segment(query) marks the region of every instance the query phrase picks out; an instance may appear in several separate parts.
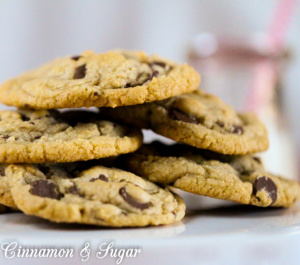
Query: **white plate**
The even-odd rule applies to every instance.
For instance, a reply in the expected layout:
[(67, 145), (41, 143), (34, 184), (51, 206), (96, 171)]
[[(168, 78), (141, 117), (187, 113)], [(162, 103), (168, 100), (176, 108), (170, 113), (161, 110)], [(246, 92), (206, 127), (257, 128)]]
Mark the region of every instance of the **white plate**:
[(71, 262), (75, 264), (81, 264), (80, 251), (88, 241), (92, 250), (89, 261), (84, 264), (116, 264), (117, 259), (109, 256), (104, 259), (97, 259), (96, 255), (101, 244), (113, 242), (118, 248), (142, 248), (141, 253), (135, 258), (124, 258), (122, 264), (254, 264), (299, 264), (300, 246), (300, 209), (296, 206), (289, 209), (263, 209), (256, 207), (243, 206), (195, 196), (193, 200), (197, 200), (197, 210), (189, 211), (183, 221), (174, 225), (133, 229), (111, 229), (79, 225), (59, 224), (54, 224), (38, 218), (26, 216), (20, 213), (13, 213), (0, 215), (0, 224), (1, 244), (5, 242), (16, 242), (24, 248), (29, 246), (33, 247), (50, 248), (54, 246), (74, 249), (75, 258), (57, 258), (51, 259), (39, 258), (18, 258), (8, 259), (4, 257), (4, 253), (1, 249), (0, 264), (37, 264), (65, 264)]

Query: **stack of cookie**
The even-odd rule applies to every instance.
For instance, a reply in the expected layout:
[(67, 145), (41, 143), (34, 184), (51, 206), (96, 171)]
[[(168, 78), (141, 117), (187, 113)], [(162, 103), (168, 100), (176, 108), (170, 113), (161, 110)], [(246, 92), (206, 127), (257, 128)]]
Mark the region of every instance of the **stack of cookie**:
[[(177, 64), (156, 56), (148, 56), (141, 52), (119, 51), (97, 54), (89, 51), (78, 56), (61, 58), (6, 82), (0, 86), (0, 102), (17, 107), (17, 111), (0, 111), (0, 180), (0, 204), (55, 222), (83, 223), (104, 226), (140, 226), (168, 224), (181, 220), (184, 216), (186, 206), (181, 198), (169, 190), (170, 186), (197, 194), (259, 206), (289, 207), (300, 198), (300, 188), (297, 182), (284, 179), (266, 172), (260, 159), (252, 154), (268, 149), (268, 136), (264, 126), (254, 114), (239, 114), (219, 99), (197, 89), (200, 81), (198, 73), (191, 66)], [(142, 145), (142, 128), (148, 129), (181, 143), (170, 145), (156, 142)], [(67, 110), (57, 109), (74, 108)], [(77, 109), (99, 107), (90, 109)]]

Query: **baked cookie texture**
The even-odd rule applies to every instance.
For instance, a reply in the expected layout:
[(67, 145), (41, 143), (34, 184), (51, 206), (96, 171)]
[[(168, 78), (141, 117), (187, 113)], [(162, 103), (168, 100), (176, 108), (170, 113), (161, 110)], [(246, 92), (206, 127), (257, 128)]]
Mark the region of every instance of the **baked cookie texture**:
[(123, 227), (157, 225), (173, 223), (182, 219), (185, 213), (185, 205), (182, 199), (165, 188), (161, 188), (153, 183), (128, 172), (114, 168), (108, 168), (101, 166), (96, 166), (86, 169), (83, 162), (60, 166), (59, 164), (45, 165), (11, 165), (6, 169), (9, 179), (13, 199), (20, 210), (29, 215), (33, 215), (56, 222), (76, 223), (91, 224), (103, 226)]
[(156, 142), (143, 147), (135, 153), (129, 155), (125, 155), (121, 160), (123, 165), (132, 172), (148, 179), (151, 181), (166, 185), (170, 185), (185, 191), (214, 198), (233, 201), (244, 204), (249, 204), (264, 207), (270, 206), (275, 207), (290, 207), (300, 199), (300, 188), (299, 183), (276, 176), (265, 171), (261, 161), (258, 157), (250, 155), (236, 156), (223, 155), (205, 150), (197, 149), (190, 146), (176, 144), (169, 146)]
[(139, 104), (167, 98), (195, 90), (199, 84), (200, 80), (199, 74), (190, 66), (186, 64), (181, 65), (161, 58), (158, 56), (147, 56), (144, 52), (122, 51), (112, 51), (101, 54), (97, 54), (91, 51), (87, 51), (78, 56), (60, 58), (38, 68), (6, 82), (0, 86), (0, 101), (5, 104), (23, 108), (45, 109), (60, 108), (101, 107), (112, 107)]
[(140, 131), (136, 129), (131, 129), (125, 126), (121, 126), (113, 122), (101, 120), (98, 114), (90, 111), (79, 110), (77, 111), (68, 111), (63, 113), (53, 110), (20, 110), (14, 111), (0, 111), (0, 163), (34, 163), (57, 162), (67, 162), (94, 159), (98, 158), (118, 155), (124, 153), (135, 151), (142, 143), (142, 135)]
[[(16, 208), (17, 208), (16, 204), (15, 204), (10, 191), (9, 180), (5, 172), (7, 165), (3, 164), (0, 164), (0, 208), (1, 206), (4, 210), (5, 209), (4, 205), (5, 206)], [(1, 213), (1, 209), (0, 211)]]
[(151, 129), (157, 133), (181, 143), (185, 143), (199, 148), (206, 149), (225, 154), (231, 154), (240, 155), (259, 152), (267, 150), (269, 144), (267, 131), (265, 127), (254, 114), (250, 113), (244, 114), (237, 113), (234, 109), (215, 96), (206, 93), (198, 89), (192, 93), (186, 94), (160, 101), (136, 106), (120, 107), (114, 109), (105, 108), (100, 109), (102, 114), (115, 120), (142, 128)]

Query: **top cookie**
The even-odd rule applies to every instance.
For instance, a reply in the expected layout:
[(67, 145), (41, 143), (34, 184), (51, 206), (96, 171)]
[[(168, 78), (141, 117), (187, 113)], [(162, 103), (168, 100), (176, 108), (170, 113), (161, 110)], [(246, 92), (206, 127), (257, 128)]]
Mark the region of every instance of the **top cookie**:
[(199, 148), (206, 149), (225, 154), (245, 154), (265, 151), (269, 145), (267, 132), (265, 127), (254, 114), (250, 113), (244, 114), (237, 113), (233, 108), (226, 104), (220, 99), (202, 91), (198, 90), (191, 93), (182, 95), (157, 102), (134, 106), (122, 107), (114, 109), (105, 108), (101, 110), (102, 114), (119, 121), (143, 128), (149, 128), (157, 133), (179, 142), (185, 143)]
[(130, 129), (125, 126), (121, 126), (113, 122), (101, 120), (98, 114), (90, 111), (68, 111), (63, 113), (53, 110), (49, 111), (45, 110), (20, 110), (16, 111), (0, 111), (0, 163), (34, 163), (57, 162), (70, 162), (74, 161), (95, 159), (103, 157), (115, 156), (121, 154), (135, 151), (142, 143), (142, 135), (140, 131), (136, 129)]
[(21, 108), (28, 107), (36, 109), (69, 108), (89, 107), (93, 106), (100, 107), (112, 107), (139, 104), (167, 98), (195, 90), (199, 84), (199, 74), (190, 66), (186, 64), (180, 65), (161, 58), (157, 56), (147, 56), (144, 52), (122, 51), (109, 52), (101, 54), (96, 54), (91, 51), (87, 51), (78, 56), (60, 58), (38, 68), (6, 82), (0, 86), (0, 101), (5, 104), (16, 106)]

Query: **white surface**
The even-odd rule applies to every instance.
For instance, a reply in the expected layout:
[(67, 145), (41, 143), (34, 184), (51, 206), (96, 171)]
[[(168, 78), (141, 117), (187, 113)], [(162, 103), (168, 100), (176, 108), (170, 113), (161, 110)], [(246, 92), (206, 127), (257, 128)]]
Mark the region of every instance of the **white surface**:
[[(86, 264), (115, 264), (115, 259), (110, 257), (104, 260), (95, 259), (100, 243), (114, 241), (117, 247), (138, 247), (143, 249), (136, 259), (124, 259), (123, 264), (248, 264), (299, 264), (300, 226), (300, 209), (296, 206), (290, 209), (265, 209), (220, 203), (219, 201), (210, 199), (201, 199), (197, 197), (199, 207), (197, 211), (189, 212), (182, 222), (171, 226), (134, 229), (108, 229), (88, 226), (74, 225), (53, 224), (37, 218), (25, 216), (20, 213), (15, 213), (0, 215), (0, 224), (1, 242), (16, 241), (21, 245), (46, 247), (51, 245), (75, 248), (75, 257), (71, 259), (61, 259), (43, 260), (43, 264), (64, 264), (68, 261), (73, 264), (81, 264), (79, 253), (85, 243), (90, 242), (92, 250), (90, 259)], [(42, 260), (34, 259), (6, 260), (1, 251), (0, 258), (0, 264), (38, 264)]]
[[(242, 36), (264, 31), (267, 29), (274, 8), (278, 0), (251, 0), (217, 0), (201, 1), (187, 0), (183, 1), (177, 0), (161, 0), (143, 1), (138, 0), (124, 1), (120, 0), (108, 1), (91, 0), (87, 1), (74, 0), (70, 1), (52, 0), (38, 1), (34, 0), (10, 1), (1, 1), (0, 18), (0, 56), (1, 60), (0, 83), (4, 82), (5, 80), (59, 56), (77, 54), (84, 50), (91, 49), (101, 52), (115, 48), (125, 48), (145, 50), (150, 53), (157, 53), (173, 60), (186, 61), (186, 54), (189, 42), (195, 35), (201, 32), (210, 32), (220, 35)], [(290, 29), (287, 35), (288, 42), (291, 47), (292, 58), (288, 72), (285, 77), (284, 106), (288, 111), (294, 135), (300, 147), (299, 129), (300, 131), (299, 103), (300, 92), (299, 85), (300, 57), (300, 4), (295, 10)]]

